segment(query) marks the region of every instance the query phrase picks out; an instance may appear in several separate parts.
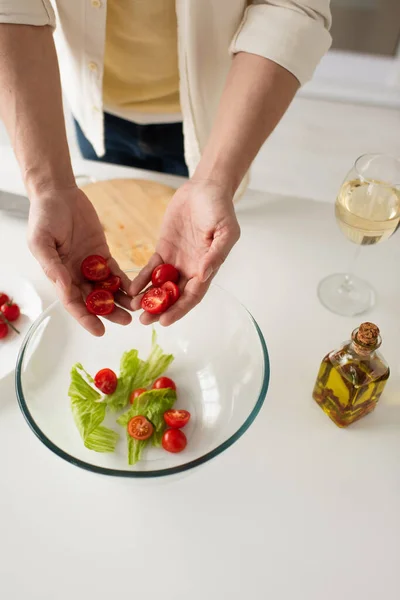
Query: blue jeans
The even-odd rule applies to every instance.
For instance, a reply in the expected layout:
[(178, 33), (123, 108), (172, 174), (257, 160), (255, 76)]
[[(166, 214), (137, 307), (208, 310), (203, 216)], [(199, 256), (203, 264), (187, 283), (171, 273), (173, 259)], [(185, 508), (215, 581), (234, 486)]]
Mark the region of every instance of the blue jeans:
[(104, 117), (105, 155), (99, 158), (96, 154), (94, 148), (84, 135), (78, 123), (75, 121), (77, 138), (82, 156), (86, 159), (105, 162), (175, 175), (188, 176), (188, 171), (184, 157), (183, 131), (182, 123), (174, 123), (142, 125), (105, 113)]

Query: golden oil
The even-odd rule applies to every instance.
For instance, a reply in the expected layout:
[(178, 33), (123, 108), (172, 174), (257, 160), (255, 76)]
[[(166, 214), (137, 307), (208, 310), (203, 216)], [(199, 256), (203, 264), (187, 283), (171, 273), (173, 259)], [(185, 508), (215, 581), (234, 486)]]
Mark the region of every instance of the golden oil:
[(325, 412), (334, 422), (338, 427), (346, 427), (374, 410), (390, 374), (390, 370), (384, 358), (377, 350), (381, 344), (381, 339), (378, 327), (372, 323), (364, 323), (353, 331), (351, 340), (344, 343), (340, 349), (331, 352), (322, 360), (312, 396)]

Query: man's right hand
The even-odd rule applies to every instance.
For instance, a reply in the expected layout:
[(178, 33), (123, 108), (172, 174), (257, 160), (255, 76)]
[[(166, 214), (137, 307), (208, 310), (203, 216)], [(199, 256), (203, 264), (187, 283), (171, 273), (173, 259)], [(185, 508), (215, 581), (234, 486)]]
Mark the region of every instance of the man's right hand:
[[(87, 256), (95, 254), (103, 256), (108, 262), (112, 273), (121, 276), (123, 290), (128, 293), (131, 281), (120, 269), (111, 256), (102, 227), (94, 208), (84, 193), (78, 188), (74, 186), (63, 190), (48, 190), (31, 199), (31, 206), (29, 220), (29, 248), (42, 267), (47, 277), (55, 284), (59, 298), (68, 312), (86, 329), (96, 337), (104, 334), (105, 329), (101, 320), (87, 311), (84, 300), (92, 287), (86, 282), (81, 273), (81, 263)], [(122, 306), (129, 309), (131, 297), (120, 291), (116, 296), (116, 301), (119, 305), (107, 319), (125, 326), (131, 322), (131, 316)]]

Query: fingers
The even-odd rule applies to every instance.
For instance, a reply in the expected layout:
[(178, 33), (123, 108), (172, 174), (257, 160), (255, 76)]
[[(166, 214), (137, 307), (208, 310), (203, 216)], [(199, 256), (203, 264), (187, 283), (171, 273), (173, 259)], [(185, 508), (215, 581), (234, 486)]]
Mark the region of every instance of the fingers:
[(149, 313), (144, 311), (141, 315), (140, 317), (140, 321), (142, 324), (147, 326), (159, 321), (160, 319), (160, 315), (153, 315)]
[(132, 321), (132, 316), (125, 310), (117, 306), (116, 307), (112, 313), (106, 317), (105, 317), (108, 321), (121, 325), (125, 326), (130, 324)]
[(185, 287), (182, 295), (176, 303), (166, 312), (162, 314), (159, 320), (162, 326), (166, 327), (171, 325), (182, 318), (187, 314), (202, 300), (209, 288), (212, 280), (212, 276), (206, 282), (202, 282), (199, 278), (195, 277), (188, 281)]
[(76, 285), (71, 285), (68, 289), (62, 288), (58, 286), (59, 297), (67, 311), (78, 321), (78, 323), (93, 335), (100, 338), (105, 332), (105, 327), (99, 318), (89, 313), (83, 300), (81, 291)]
[[(98, 317), (89, 313), (86, 307), (83, 297), (88, 295), (92, 289), (91, 285), (83, 282), (80, 287), (72, 282), (72, 278), (68, 270), (61, 260), (55, 247), (49, 244), (33, 242), (31, 245), (32, 252), (40, 264), (46, 276), (55, 284), (58, 295), (65, 308), (78, 322), (83, 327), (93, 335), (97, 337), (104, 335), (105, 331), (104, 325)], [(122, 308), (130, 309), (131, 298), (122, 292), (119, 292), (116, 296), (116, 302), (124, 308), (118, 307), (109, 315), (108, 320), (121, 325), (128, 325), (132, 319), (131, 315)], [(131, 282), (127, 276), (119, 269), (117, 263), (112, 259), (110, 266), (120, 277), (125, 288), (128, 289)]]
[(114, 294), (114, 296), (116, 304), (129, 311), (132, 311), (131, 304), (133, 301), (131, 296), (126, 294), (122, 291), (118, 291), (118, 292)]
[(156, 266), (163, 263), (163, 261), (159, 255), (156, 252), (151, 258), (148, 263), (139, 273), (133, 281), (130, 286), (128, 292), (133, 297), (138, 296), (151, 280), (152, 273)]
[(112, 258), (108, 260), (108, 265), (110, 268), (112, 274), (115, 275), (119, 276), (121, 279), (121, 288), (125, 291), (123, 292), (129, 293), (129, 289), (132, 282), (128, 276), (125, 272), (121, 270), (118, 264), (114, 258)]
[(179, 300), (174, 305), (161, 315), (152, 315), (144, 311), (140, 317), (140, 322), (144, 325), (150, 325), (158, 321), (159, 321), (162, 326), (166, 327), (171, 325), (182, 318), (192, 310), (202, 299), (208, 290), (212, 280), (211, 276), (207, 282), (202, 282), (196, 277), (188, 281)]
[(68, 270), (62, 262), (56, 249), (52, 243), (47, 243), (44, 239), (41, 243), (35, 240), (30, 242), (31, 251), (38, 261), (47, 277), (55, 284), (59, 298), (68, 312), (88, 331), (96, 336), (102, 336), (105, 330), (104, 326), (98, 318), (94, 315), (89, 314), (83, 301), (81, 290), (72, 283), (72, 279)]
[(200, 282), (205, 283), (214, 275), (224, 262), (235, 244), (238, 240), (240, 236), (240, 229), (238, 224), (236, 221), (236, 226), (232, 226), (228, 229), (220, 232), (216, 231), (211, 245), (200, 265), (199, 274), (199, 278)]

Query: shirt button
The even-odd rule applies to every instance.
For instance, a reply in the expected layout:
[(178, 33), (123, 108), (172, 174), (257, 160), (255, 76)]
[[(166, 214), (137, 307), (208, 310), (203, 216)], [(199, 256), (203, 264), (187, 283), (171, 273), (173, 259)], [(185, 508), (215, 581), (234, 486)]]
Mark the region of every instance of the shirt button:
[(101, 0), (91, 0), (91, 4), (93, 8), (100, 8), (102, 5)]
[(101, 112), (99, 107), (95, 105), (93, 105), (92, 108), (93, 111), (97, 113)]
[(88, 67), (90, 71), (95, 72), (97, 72), (98, 68), (97, 64), (96, 63), (91, 61), (91, 62), (88, 63)]

